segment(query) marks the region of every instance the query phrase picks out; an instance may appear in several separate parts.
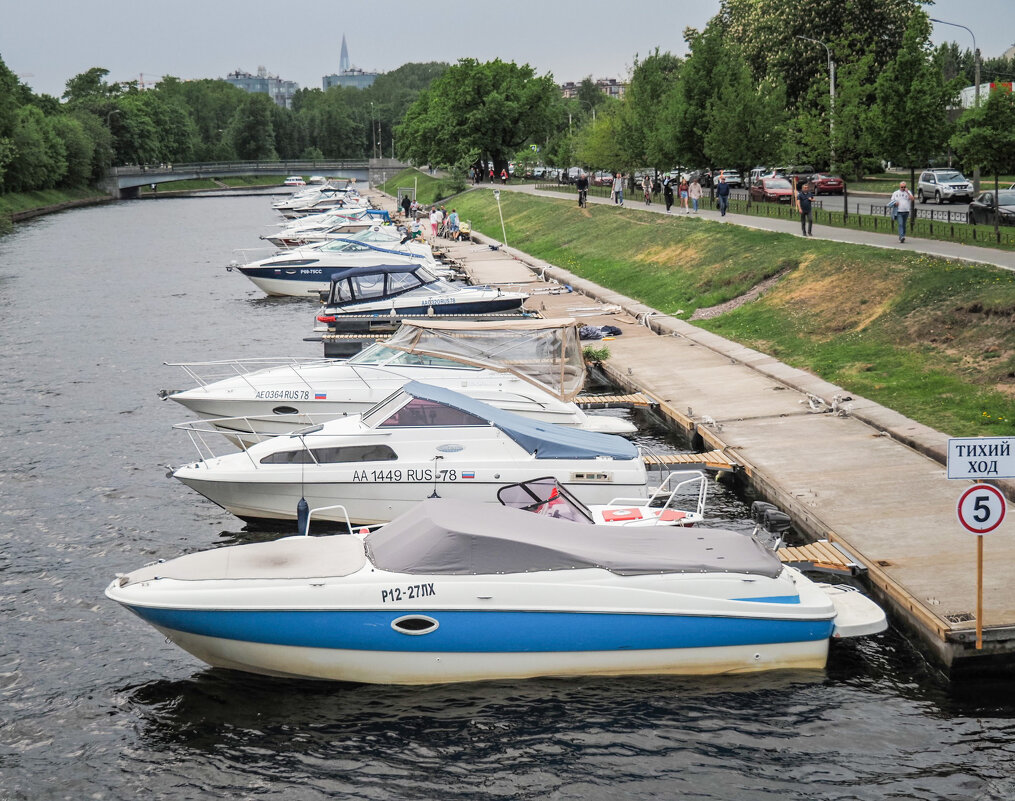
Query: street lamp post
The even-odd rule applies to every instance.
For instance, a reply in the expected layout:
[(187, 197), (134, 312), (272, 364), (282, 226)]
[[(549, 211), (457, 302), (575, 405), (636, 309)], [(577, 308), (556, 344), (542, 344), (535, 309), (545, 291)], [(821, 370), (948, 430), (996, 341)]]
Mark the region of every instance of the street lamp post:
[[(974, 60), (974, 107), (978, 108), (980, 104), (980, 54), (976, 44), (975, 33), (967, 26), (934, 18), (930, 18), (931, 22), (948, 25), (961, 28), (965, 30), (969, 33), (973, 40)], [(978, 166), (974, 166), (974, 173), (973, 178), (974, 188), (974, 192), (978, 193), (980, 188), (980, 170)]]
[(819, 44), (825, 48), (828, 62), (830, 87), (830, 152), (831, 160), (834, 164), (835, 158), (834, 133), (835, 97), (835, 64), (832, 58), (830, 49), (827, 44), (819, 40), (804, 36), (798, 35), (797, 38)]

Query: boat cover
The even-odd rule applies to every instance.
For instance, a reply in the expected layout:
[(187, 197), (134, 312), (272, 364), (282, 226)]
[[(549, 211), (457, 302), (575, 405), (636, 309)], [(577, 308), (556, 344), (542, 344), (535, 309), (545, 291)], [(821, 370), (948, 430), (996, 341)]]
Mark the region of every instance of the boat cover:
[(485, 321), (406, 320), (384, 345), (392, 348), (457, 360), (465, 363), (513, 373), (556, 395), (561, 401), (570, 402), (582, 390), (587, 375), (579, 338), (577, 321), (573, 318)]
[(519, 509), (447, 499), (428, 499), (365, 538), (368, 559), (379, 569), (410, 574), (459, 575), (481, 575), (589, 568), (601, 568), (623, 576), (656, 573), (733, 573), (777, 577), (783, 568), (777, 556), (746, 534), (722, 529), (653, 527), (616, 529), (539, 516)]
[(538, 459), (592, 459), (599, 457), (622, 460), (639, 458), (638, 447), (621, 436), (540, 422), (509, 411), (500, 409), (452, 390), (410, 380), (401, 391), (413, 397), (431, 401), (464, 411), (487, 421), (502, 431)]
[(366, 563), (362, 540), (347, 534), (323, 537), (295, 536), (269, 542), (246, 544), (208, 550), (186, 555), (168, 561), (151, 564), (130, 573), (121, 582), (121, 586), (162, 578), (169, 578), (186, 581), (207, 580), (322, 578), (349, 575), (360, 569)]

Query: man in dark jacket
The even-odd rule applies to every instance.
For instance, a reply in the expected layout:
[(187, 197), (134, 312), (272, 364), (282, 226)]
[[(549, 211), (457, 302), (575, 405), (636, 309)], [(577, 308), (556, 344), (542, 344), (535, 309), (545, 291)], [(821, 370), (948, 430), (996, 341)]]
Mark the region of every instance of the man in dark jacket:
[(724, 176), (721, 172), (716, 187), (716, 193), (718, 201), (718, 205), (721, 216), (725, 216), (728, 206), (730, 192), (730, 188)]

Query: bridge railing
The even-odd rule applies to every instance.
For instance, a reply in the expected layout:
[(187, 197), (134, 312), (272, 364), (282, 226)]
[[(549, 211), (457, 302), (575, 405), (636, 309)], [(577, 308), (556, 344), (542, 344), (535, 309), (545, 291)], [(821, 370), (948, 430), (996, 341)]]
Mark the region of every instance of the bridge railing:
[(115, 176), (131, 176), (145, 173), (182, 172), (213, 175), (219, 175), (225, 173), (241, 172), (245, 174), (258, 173), (274, 174), (289, 173), (296, 174), (338, 170), (365, 169), (370, 166), (370, 161), (364, 160), (319, 161), (303, 160), (272, 162), (253, 161), (235, 162), (213, 162), (170, 164), (130, 165), (113, 167), (111, 173)]

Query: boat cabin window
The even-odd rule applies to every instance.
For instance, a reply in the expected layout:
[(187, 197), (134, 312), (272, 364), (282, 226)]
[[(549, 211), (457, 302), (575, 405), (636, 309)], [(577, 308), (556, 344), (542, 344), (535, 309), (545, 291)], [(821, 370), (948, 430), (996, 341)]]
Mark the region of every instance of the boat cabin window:
[(388, 288), (389, 294), (395, 294), (410, 290), (421, 286), (423, 282), (413, 273), (392, 273), (387, 276), (388, 280)]
[(365, 245), (352, 241), (340, 240), (325, 245), (320, 248), (321, 251), (330, 252), (341, 252), (345, 253), (358, 252), (365, 252), (372, 249)]
[(385, 293), (384, 286), (385, 275), (379, 273), (375, 274), (356, 276), (349, 279), (356, 299), (360, 300), (374, 298), (383, 297)]
[(376, 343), (363, 350), (348, 359), (348, 364), (384, 364), (410, 366), (436, 366), (475, 371), (483, 369), (477, 366), (468, 365), (454, 360), (433, 355), (421, 354), (389, 347), (380, 343)]
[(449, 426), (479, 426), (488, 425), (487, 421), (461, 410), (432, 401), (419, 398), (414, 398), (378, 425), (379, 428), (396, 427)]
[(354, 446), (346, 446), (291, 450), (275, 452), (260, 459), (260, 464), (325, 464), (370, 461), (392, 461), (398, 459), (395, 453), (388, 445), (358, 445)]
[(333, 289), (331, 298), (329, 300), (333, 303), (345, 303), (353, 300), (349, 279), (333, 282)]

